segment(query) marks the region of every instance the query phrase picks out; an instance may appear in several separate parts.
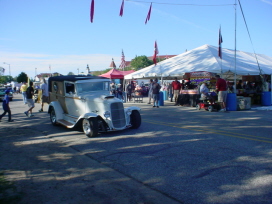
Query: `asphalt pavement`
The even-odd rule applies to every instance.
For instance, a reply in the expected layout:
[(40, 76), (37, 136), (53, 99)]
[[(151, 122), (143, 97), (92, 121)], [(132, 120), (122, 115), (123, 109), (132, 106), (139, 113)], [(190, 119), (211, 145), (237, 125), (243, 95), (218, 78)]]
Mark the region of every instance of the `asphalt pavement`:
[(35, 116), (29, 119), (23, 114), (27, 107), (22, 102), (21, 95), (16, 95), (10, 105), (15, 122), (9, 124), (5, 116), (0, 124), (0, 170), (4, 170), (6, 176), (9, 180), (14, 181), (22, 198), (18, 203), (101, 203), (106, 204), (133, 203), (138, 204), (143, 203), (184, 203), (188, 204), (199, 203), (272, 203), (272, 142), (271, 111), (262, 111), (254, 110), (229, 112), (229, 113), (198, 111), (194, 108), (175, 106), (169, 102), (159, 108), (155, 108), (145, 103), (126, 102), (125, 106), (139, 106), (142, 110), (142, 126), (135, 130), (130, 129), (118, 132), (101, 134), (96, 138), (88, 138), (81, 132), (70, 130), (60, 126), (52, 126), (46, 112), (39, 113), (40, 104), (36, 104), (33, 112)]

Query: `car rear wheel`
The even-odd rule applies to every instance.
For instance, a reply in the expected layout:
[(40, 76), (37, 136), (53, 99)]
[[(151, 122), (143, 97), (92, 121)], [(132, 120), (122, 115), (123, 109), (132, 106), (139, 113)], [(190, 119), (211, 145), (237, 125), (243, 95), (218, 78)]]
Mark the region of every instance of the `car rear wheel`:
[(133, 111), (132, 112), (130, 116), (131, 126), (132, 124), (131, 128), (133, 129), (136, 129), (140, 127), (141, 123), (141, 116), (139, 112), (140, 111), (135, 110)]
[(200, 110), (201, 108), (199, 104), (196, 105), (196, 110)]
[(96, 137), (98, 134), (98, 122), (97, 118), (90, 118), (88, 119), (83, 119), (82, 123), (82, 127), (84, 132), (86, 136), (91, 137)]
[(56, 115), (55, 111), (53, 107), (51, 107), (50, 110), (50, 118), (52, 125), (56, 126), (57, 124)]

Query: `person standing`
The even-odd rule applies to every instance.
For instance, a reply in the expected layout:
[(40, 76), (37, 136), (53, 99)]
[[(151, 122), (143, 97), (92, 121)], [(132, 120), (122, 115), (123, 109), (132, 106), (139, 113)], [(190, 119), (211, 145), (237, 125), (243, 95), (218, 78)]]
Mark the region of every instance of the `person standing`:
[(114, 82), (112, 82), (110, 86), (111, 91), (112, 92), (110, 93), (116, 97), (116, 87)]
[(177, 77), (175, 77), (175, 81), (172, 82), (172, 88), (173, 96), (175, 103), (175, 107), (178, 103), (178, 98), (180, 91), (181, 87), (181, 83), (177, 80)]
[(207, 86), (207, 83), (205, 82), (201, 84), (203, 85), (200, 86), (200, 88), (201, 97), (203, 100), (208, 98), (208, 94), (209, 90)]
[(24, 104), (27, 104), (26, 92), (27, 88), (26, 82), (22, 82), (24, 83), (22, 84), (20, 90), (22, 94)]
[(152, 86), (153, 100), (153, 108), (155, 107), (159, 108), (159, 106), (158, 102), (160, 98), (159, 97), (159, 92), (161, 87), (158, 83), (158, 79), (156, 78), (155, 78)]
[(43, 109), (44, 103), (48, 103), (49, 101), (49, 95), (48, 88), (48, 84), (47, 84), (45, 79), (43, 79), (43, 84), (41, 86), (42, 95), (41, 108), (39, 111), (39, 112), (43, 112)]
[(11, 119), (11, 111), (9, 105), (9, 98), (8, 96), (10, 91), (8, 89), (7, 91), (6, 89), (5, 94), (2, 105), (3, 107), (4, 112), (1, 116), (0, 114), (0, 123), (3, 116), (4, 117), (6, 114), (7, 112), (8, 114), (8, 122), (12, 122), (15, 121)]
[(225, 80), (219, 77), (221, 76), (217, 75), (216, 76), (216, 90), (218, 93), (218, 103), (220, 103), (221, 107), (221, 112), (226, 111), (226, 107), (227, 93), (227, 84)]
[(33, 86), (33, 82), (30, 82), (30, 84), (26, 91), (26, 94), (27, 102), (29, 109), (23, 113), (27, 114), (25, 115), (29, 117), (35, 116), (32, 113), (32, 109), (35, 107), (33, 98), (34, 92)]
[(126, 87), (127, 99), (127, 101), (131, 101), (132, 97), (132, 81), (131, 83), (129, 82)]
[(153, 97), (153, 89), (152, 91), (153, 87), (153, 79), (150, 79), (150, 82), (148, 88), (148, 100), (149, 98), (148, 104), (151, 104), (151, 100)]
[(121, 99), (122, 101), (123, 99), (123, 89), (122, 84), (118, 84), (118, 86), (116, 90), (117, 94), (117, 98)]
[(173, 102), (173, 96), (172, 83), (169, 83), (167, 88), (169, 99), (170, 97), (170, 102)]

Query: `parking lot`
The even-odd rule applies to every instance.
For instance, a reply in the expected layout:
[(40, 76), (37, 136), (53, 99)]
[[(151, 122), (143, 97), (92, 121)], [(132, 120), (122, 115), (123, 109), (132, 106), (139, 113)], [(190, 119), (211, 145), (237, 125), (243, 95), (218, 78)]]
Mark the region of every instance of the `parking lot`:
[(0, 168), (6, 172), (7, 177), (15, 182), (24, 195), (21, 203), (76, 203), (195, 203), (272, 203), (272, 142), (271, 111), (261, 110), (255, 110), (228, 112), (209, 112), (204, 110), (198, 111), (192, 107), (180, 107), (168, 102), (159, 108), (154, 108), (146, 103), (146, 97), (143, 103), (128, 102), (125, 106), (141, 106), (142, 124), (138, 130), (130, 129), (117, 132), (100, 134), (95, 138), (88, 138), (81, 132), (64, 128), (60, 126), (52, 126), (46, 112), (39, 113), (40, 104), (36, 104), (34, 118), (26, 118), (23, 113), (26, 108), (18, 94), (10, 104), (13, 116), (14, 123), (7, 123), (4, 117), (0, 125), (1, 143), (1, 163)]

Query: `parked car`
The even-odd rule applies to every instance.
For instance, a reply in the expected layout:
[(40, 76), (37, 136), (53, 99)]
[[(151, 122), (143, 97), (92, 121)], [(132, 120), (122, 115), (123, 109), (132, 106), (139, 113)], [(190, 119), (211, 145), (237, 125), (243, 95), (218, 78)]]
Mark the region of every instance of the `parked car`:
[[(3, 101), (5, 94), (5, 90), (7, 90), (7, 88), (5, 87), (0, 87), (0, 100)], [(11, 88), (9, 94), (10, 95), (8, 95), (11, 102), (13, 99), (13, 92)]]
[(101, 132), (116, 131), (131, 128), (138, 129), (141, 124), (140, 108), (135, 106), (124, 108), (123, 101), (110, 94), (110, 80), (104, 77), (90, 76), (71, 75), (69, 76), (58, 76), (49, 78), (49, 98), (50, 102), (48, 112), (50, 115), (51, 124), (56, 125), (62, 125), (68, 128), (81, 127), (86, 135), (89, 137), (95, 137)]

